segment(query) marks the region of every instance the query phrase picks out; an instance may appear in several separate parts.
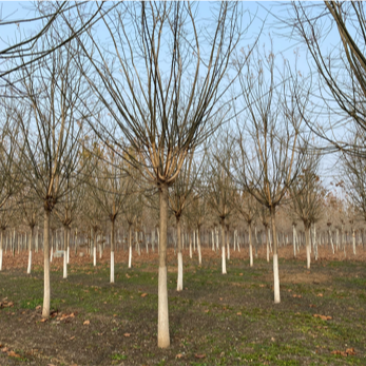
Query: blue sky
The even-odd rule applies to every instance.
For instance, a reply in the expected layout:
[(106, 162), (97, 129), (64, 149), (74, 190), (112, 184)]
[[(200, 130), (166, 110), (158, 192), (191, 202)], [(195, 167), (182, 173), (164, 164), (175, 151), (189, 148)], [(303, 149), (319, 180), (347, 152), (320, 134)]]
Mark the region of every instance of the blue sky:
[[(311, 71), (311, 63), (309, 68), (306, 46), (291, 36), (291, 30), (278, 20), (278, 17), (286, 17), (290, 3), (270, 2), (272, 1), (258, 2), (245, 1), (240, 4), (245, 12), (254, 20), (248, 32), (243, 39), (239, 48), (253, 43), (260, 31), (261, 35), (258, 45), (259, 50), (265, 48), (267, 52), (270, 50), (272, 41), (273, 52), (276, 56), (277, 60), (281, 63), (282, 59), (286, 59), (292, 67), (297, 63), (297, 68), (305, 78)], [(0, 12), (1, 21), (6, 21), (29, 18), (33, 17), (35, 13), (31, 9), (35, 6), (30, 2), (25, 1), (23, 2), (10, 1), (0, 3), (1, 14)], [(15, 25), (5, 26), (0, 26), (0, 49), (5, 48), (8, 42), (12, 43), (16, 39), (28, 37), (33, 32), (37, 25), (34, 23), (20, 23), (19, 26)], [(213, 2), (199, 2), (199, 17), (206, 18), (210, 18), (210, 12), (216, 4)], [(334, 32), (323, 45), (331, 50), (338, 43), (336, 35), (333, 37)], [(335, 159), (329, 156), (324, 159), (323, 165), (328, 168), (333, 169)], [(103, 27), (100, 27), (98, 33), (100, 39), (106, 38), (107, 34), (103, 32)], [(326, 169), (323, 175), (327, 175)], [(320, 4), (315, 2), (310, 4)], [(243, 18), (247, 21), (248, 17)]]

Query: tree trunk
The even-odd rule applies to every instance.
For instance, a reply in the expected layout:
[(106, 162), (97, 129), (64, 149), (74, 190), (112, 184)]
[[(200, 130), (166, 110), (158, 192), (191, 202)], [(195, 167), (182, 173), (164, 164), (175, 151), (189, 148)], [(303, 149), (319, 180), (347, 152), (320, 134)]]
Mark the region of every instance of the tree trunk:
[(202, 264), (202, 255), (201, 250), (200, 233), (200, 228), (198, 225), (197, 232), (197, 250), (198, 252), (199, 266), (203, 265)]
[(275, 220), (275, 209), (271, 209), (271, 224), (272, 228), (273, 248), (273, 264), (274, 286), (274, 303), (280, 303), (280, 286), (279, 269), (278, 262), (277, 241), (276, 229)]
[(183, 289), (183, 258), (182, 254), (181, 235), (181, 226), (179, 218), (177, 218), (177, 223), (176, 221), (177, 227), (177, 235), (178, 239), (177, 246), (178, 253), (177, 257), (178, 263), (178, 270), (177, 287), (177, 291), (182, 291)]
[(32, 235), (28, 236), (28, 248), (29, 254), (28, 261), (27, 274), (29, 274), (31, 273), (32, 261), (32, 246), (33, 234), (34, 230), (35, 229), (31, 228), (31, 234)]
[(63, 264), (63, 278), (66, 279), (67, 277), (67, 230), (65, 226), (64, 228), (64, 243)]
[(1, 231), (0, 236), (0, 271), (2, 271), (2, 267), (3, 255), (3, 231)]
[(306, 224), (305, 227), (305, 239), (306, 247), (307, 265), (307, 269), (310, 269), (311, 258), (310, 253), (310, 226), (309, 228)]
[(296, 229), (295, 225), (292, 225), (293, 231), (293, 253), (295, 259), (296, 257), (296, 253), (297, 255), (296, 250)]
[(93, 238), (93, 265), (96, 266), (97, 252), (97, 234), (95, 229)]
[(253, 267), (253, 255), (252, 238), (252, 227), (250, 222), (249, 227), (249, 251), (250, 263), (250, 267)]
[(220, 226), (221, 226), (221, 238), (222, 244), (221, 242), (222, 250), (222, 274), (227, 274), (226, 265), (225, 245), (225, 229), (223, 221)]
[(132, 225), (129, 225), (129, 255), (128, 264), (128, 268), (132, 268)]
[(356, 255), (356, 240), (355, 235), (355, 231), (352, 227), (352, 241), (353, 251), (353, 255)]
[(189, 235), (189, 255), (191, 260), (193, 256), (192, 249), (192, 237), (193, 236)]
[(158, 292), (158, 348), (166, 348), (170, 346), (169, 319), (168, 299), (167, 276), (166, 256), (167, 254), (167, 234), (168, 212), (168, 186), (164, 185), (160, 186), (159, 194), (160, 212), (160, 224), (159, 247), (159, 269)]
[(115, 218), (114, 218), (111, 223), (112, 228), (110, 229), (112, 230), (111, 235), (111, 244), (110, 263), (110, 283), (114, 283), (115, 281), (114, 261), (115, 240)]
[(50, 245), (49, 240), (50, 220), (50, 216), (51, 212), (45, 209), (44, 214), (44, 230), (43, 241), (44, 263), (44, 295), (42, 313), (42, 318), (49, 318), (50, 314), (50, 297), (51, 293), (50, 280), (50, 256), (49, 249)]

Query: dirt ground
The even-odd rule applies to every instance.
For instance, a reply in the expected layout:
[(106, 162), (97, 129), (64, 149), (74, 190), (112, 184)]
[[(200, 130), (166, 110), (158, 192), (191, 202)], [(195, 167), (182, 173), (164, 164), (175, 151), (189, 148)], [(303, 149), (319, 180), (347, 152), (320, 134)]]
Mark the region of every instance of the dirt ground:
[(92, 258), (88, 255), (81, 256), (71, 253), (68, 279), (62, 280), (62, 258), (55, 258), (52, 263), (52, 318), (42, 322), (41, 311), (43, 289), (42, 252), (33, 254), (33, 273), (26, 276), (27, 253), (14, 254), (8, 252), (4, 255), (3, 270), (0, 274), (0, 366), (27, 365), (57, 366), (130, 365), (190, 365), (195, 366), (222, 365), (274, 365), (278, 366), (327, 365), (366, 365), (366, 305), (365, 289), (366, 285), (365, 253), (360, 246), (356, 257), (351, 252), (331, 254), (328, 248), (320, 248), (319, 261), (313, 261), (311, 270), (306, 269), (305, 251), (300, 252), (295, 261), (291, 246), (280, 249), (281, 304), (273, 304), (271, 263), (266, 262), (266, 252), (262, 247), (254, 261), (254, 268), (249, 268), (248, 251), (242, 248), (240, 253), (231, 250), (227, 277), (220, 274), (220, 253), (203, 248), (203, 266), (197, 266), (197, 252), (190, 260), (188, 250), (184, 251), (185, 290), (179, 293), (175, 290), (176, 278), (176, 258), (172, 249), (168, 251), (169, 274), (168, 278), (171, 340), (171, 348), (164, 350), (157, 349), (157, 275), (158, 253), (133, 253), (133, 269), (127, 269), (127, 251), (116, 252), (116, 284), (109, 284), (109, 253), (106, 249), (96, 268), (92, 266)]

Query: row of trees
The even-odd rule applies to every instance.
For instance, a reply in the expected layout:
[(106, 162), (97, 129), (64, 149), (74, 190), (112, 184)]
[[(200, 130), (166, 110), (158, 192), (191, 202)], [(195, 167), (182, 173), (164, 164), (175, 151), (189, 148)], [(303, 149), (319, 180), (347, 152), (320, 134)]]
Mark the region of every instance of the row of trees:
[[(52, 213), (56, 213), (66, 228), (74, 221), (77, 209), (83, 205), (84, 182), (88, 181), (95, 208), (88, 212), (97, 225), (100, 215), (107, 215), (111, 223), (111, 282), (114, 282), (114, 229), (116, 220), (123, 210), (126, 197), (136, 197), (131, 206), (138, 207), (142, 192), (154, 202), (154, 193), (158, 194), (159, 230), (158, 346), (164, 348), (170, 345), (168, 307), (166, 256), (169, 206), (174, 214), (180, 240), (180, 219), (189, 202), (195, 207), (197, 226), (210, 206), (221, 227), (222, 271), (226, 274), (225, 226), (237, 203), (251, 230), (254, 201), (260, 205), (264, 217), (269, 216), (273, 246), (274, 302), (280, 302), (280, 294), (276, 226), (276, 212), (285, 199), (292, 198), (293, 210), (304, 225), (308, 249), (310, 225), (320, 218), (319, 189), (316, 168), (318, 157), (310, 147), (311, 130), (347, 153), (363, 158), (364, 152), (357, 142), (337, 142), (311, 122), (314, 114), (311, 84), (287, 64), (279, 73), (273, 52), (258, 52), (255, 40), (249, 48), (238, 50), (243, 35), (249, 31), (252, 19), (235, 2), (212, 5), (213, 19), (197, 21), (196, 6), (189, 3), (144, 3), (115, 3), (107, 9), (98, 3), (95, 10), (87, 10), (84, 3), (76, 4), (69, 10), (74, 16), (65, 13), (65, 3), (41, 7), (41, 18), (48, 22), (34, 38), (5, 49), (0, 54), (6, 61), (1, 76), (5, 83), (2, 102), (0, 208), (17, 200), (34, 212), (33, 196), (43, 207), (44, 297), (42, 315), (48, 318), (50, 311), (50, 224)], [(325, 2), (320, 18), (309, 17), (305, 6), (293, 4), (293, 27), (305, 41), (319, 71), (325, 92), (330, 92), (335, 102), (327, 103), (328, 111), (338, 106), (360, 130), (357, 134), (362, 139), (364, 128), (364, 80), (365, 62), (362, 50), (357, 45), (364, 29), (364, 5)], [(346, 66), (343, 80), (350, 80), (341, 84), (324, 56), (316, 30), (317, 22), (325, 15), (336, 26), (343, 44), (341, 60)], [(217, 137), (223, 133), (217, 129), (228, 121), (237, 122), (226, 142)], [(356, 14), (362, 29), (347, 28), (348, 12)], [(108, 43), (101, 43), (94, 28), (95, 23), (107, 34)], [(214, 157), (206, 161), (200, 148), (205, 143), (218, 148), (204, 148)], [(181, 243), (178, 242), (178, 264), (182, 278)], [(194, 192), (195, 186), (204, 187), (205, 197)], [(198, 173), (203, 167), (211, 173), (205, 179)]]

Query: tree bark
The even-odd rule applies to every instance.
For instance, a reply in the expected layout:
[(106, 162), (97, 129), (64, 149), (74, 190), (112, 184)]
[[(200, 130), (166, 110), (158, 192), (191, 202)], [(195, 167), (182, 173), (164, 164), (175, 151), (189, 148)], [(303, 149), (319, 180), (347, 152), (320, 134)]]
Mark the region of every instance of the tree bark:
[(227, 274), (226, 263), (225, 246), (226, 246), (225, 239), (225, 227), (223, 221), (220, 226), (221, 226), (221, 238), (222, 244), (221, 242), (222, 252), (222, 274)]
[(3, 231), (1, 231), (0, 236), (0, 271), (2, 271), (3, 254)]
[(159, 187), (160, 219), (159, 251), (159, 269), (158, 292), (158, 348), (166, 348), (170, 346), (169, 320), (168, 299), (167, 276), (166, 256), (167, 252), (167, 234), (168, 212), (168, 185), (163, 184)]
[(110, 266), (110, 283), (115, 283), (114, 260), (115, 240), (115, 218), (114, 218), (111, 223), (112, 228), (111, 237), (111, 241)]
[(63, 278), (66, 279), (67, 277), (67, 230), (65, 226), (64, 228), (64, 245), (63, 262)]
[(311, 260), (310, 251), (310, 226), (309, 228), (307, 224), (305, 227), (305, 243), (306, 247), (307, 265), (307, 269), (310, 269)]
[(129, 255), (128, 264), (128, 268), (132, 268), (132, 225), (129, 225)]
[(197, 231), (197, 248), (198, 252), (199, 266), (203, 265), (202, 264), (202, 257), (201, 248), (200, 233), (200, 229), (198, 226)]
[(271, 224), (272, 228), (273, 248), (273, 264), (274, 286), (274, 303), (280, 303), (280, 288), (279, 267), (278, 262), (277, 241), (276, 229), (275, 220), (275, 211), (273, 208), (271, 211)]
[(178, 270), (177, 287), (177, 291), (182, 291), (183, 289), (183, 258), (182, 253), (181, 234), (181, 224), (179, 219), (177, 219), (177, 240), (178, 240), (177, 244), (178, 256), (177, 254), (178, 264)]
[(50, 221), (50, 216), (51, 212), (45, 209), (44, 214), (44, 232), (43, 241), (44, 263), (44, 295), (42, 313), (42, 318), (49, 318), (50, 314), (50, 297), (51, 293), (50, 280), (50, 256), (49, 249), (50, 245), (49, 241)]
[(250, 267), (253, 267), (253, 254), (252, 237), (252, 227), (250, 223), (249, 226), (249, 251), (250, 263)]

